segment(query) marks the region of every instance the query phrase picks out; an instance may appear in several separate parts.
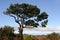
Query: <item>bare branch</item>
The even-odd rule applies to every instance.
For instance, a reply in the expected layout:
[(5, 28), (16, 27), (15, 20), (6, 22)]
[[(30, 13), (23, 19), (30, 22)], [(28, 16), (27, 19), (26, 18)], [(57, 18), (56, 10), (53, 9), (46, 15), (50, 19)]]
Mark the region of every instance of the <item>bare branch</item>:
[(17, 20), (15, 16), (11, 15), (8, 15), (14, 18), (16, 23), (17, 23), (21, 26), (19, 22), (21, 20)]

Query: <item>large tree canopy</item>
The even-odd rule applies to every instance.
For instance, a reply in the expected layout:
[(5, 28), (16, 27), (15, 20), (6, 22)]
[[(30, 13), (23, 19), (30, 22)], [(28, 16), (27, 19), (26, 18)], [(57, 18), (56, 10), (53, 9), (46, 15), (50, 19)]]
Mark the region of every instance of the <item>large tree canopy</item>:
[[(5, 10), (5, 14), (10, 16), (14, 18), (16, 23), (18, 23), (20, 26), (23, 25), (35, 26), (39, 26), (39, 23), (37, 22), (44, 20), (48, 18), (48, 16), (46, 12), (43, 12), (41, 13), (39, 8), (36, 6), (35, 6), (28, 4), (22, 3), (24, 4), (12, 4), (8, 7), (10, 8), (7, 8), (6, 12)], [(44, 23), (43, 21), (43, 23), (42, 26)], [(47, 25), (47, 22), (46, 23)]]
[[(41, 13), (39, 8), (36, 6), (28, 4), (22, 3), (24, 4), (11, 4), (9, 7), (9, 9), (8, 7), (4, 14), (8, 15), (14, 18), (16, 23), (18, 23), (20, 27), (19, 30), (20, 40), (23, 40), (23, 33), (22, 35), (23, 30), (23, 26), (24, 24), (26, 28), (26, 24), (27, 26), (31, 26), (35, 27), (39, 26), (39, 23), (38, 22), (42, 21), (42, 22), (41, 25), (42, 27), (46, 27), (48, 21), (46, 20), (48, 17), (47, 13), (45, 12), (43, 12)], [(43, 21), (41, 20), (45, 20)]]

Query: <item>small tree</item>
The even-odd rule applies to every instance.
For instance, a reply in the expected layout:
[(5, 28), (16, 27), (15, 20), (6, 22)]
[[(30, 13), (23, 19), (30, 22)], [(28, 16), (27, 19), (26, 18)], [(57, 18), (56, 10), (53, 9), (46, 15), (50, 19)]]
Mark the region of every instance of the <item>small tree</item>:
[(4, 26), (3, 31), (4, 34), (6, 34), (4, 35), (8, 37), (8, 40), (13, 40), (14, 30), (14, 28), (10, 26)]
[(14, 28), (9, 26), (5, 26), (2, 28), (0, 28), (0, 40), (13, 40)]
[[(24, 4), (11, 4), (9, 7), (9, 9), (8, 7), (4, 14), (8, 15), (14, 18), (15, 22), (19, 24), (20, 28), (19, 29), (20, 36), (20, 40), (23, 40), (23, 34), (22, 34), (24, 26), (22, 25), (26, 25), (35, 27), (39, 26), (39, 23), (38, 22), (43, 20), (47, 21), (46, 20), (44, 20), (48, 18), (48, 14), (47, 16), (46, 12), (44, 12), (40, 13), (40, 9), (35, 6), (23, 3)], [(48, 23), (46, 22), (47, 23), (43, 25), (46, 27), (45, 25)]]
[(3, 31), (1, 27), (0, 29), (0, 40), (2, 40), (2, 31)]

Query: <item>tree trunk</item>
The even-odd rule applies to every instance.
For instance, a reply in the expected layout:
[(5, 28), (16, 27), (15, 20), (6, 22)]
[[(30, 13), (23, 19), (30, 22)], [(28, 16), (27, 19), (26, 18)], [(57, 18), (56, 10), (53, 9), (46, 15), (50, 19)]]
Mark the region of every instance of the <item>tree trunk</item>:
[(20, 28), (19, 26), (19, 31), (20, 39), (18, 40), (23, 40), (23, 19), (21, 19), (21, 26), (19, 22), (19, 24)]
[(19, 27), (19, 33), (20, 37), (19, 40), (23, 40), (23, 27)]

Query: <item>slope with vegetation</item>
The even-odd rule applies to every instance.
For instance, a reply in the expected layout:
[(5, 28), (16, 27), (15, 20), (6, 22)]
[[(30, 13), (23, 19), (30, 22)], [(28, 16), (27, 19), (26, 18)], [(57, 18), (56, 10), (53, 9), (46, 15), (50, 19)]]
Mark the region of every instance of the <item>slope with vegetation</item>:
[[(0, 31), (0, 40), (20, 40), (20, 34), (15, 34), (14, 32), (14, 28), (9, 26), (5, 26), (2, 28), (1, 26)], [(23, 36), (23, 40), (60, 40), (60, 34), (56, 33), (52, 33), (50, 34), (41, 36), (37, 36), (27, 35), (28, 34), (24, 35)]]

